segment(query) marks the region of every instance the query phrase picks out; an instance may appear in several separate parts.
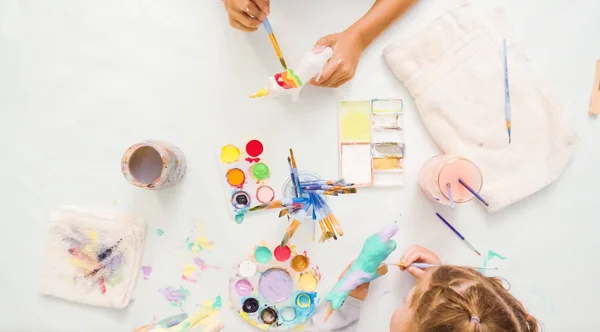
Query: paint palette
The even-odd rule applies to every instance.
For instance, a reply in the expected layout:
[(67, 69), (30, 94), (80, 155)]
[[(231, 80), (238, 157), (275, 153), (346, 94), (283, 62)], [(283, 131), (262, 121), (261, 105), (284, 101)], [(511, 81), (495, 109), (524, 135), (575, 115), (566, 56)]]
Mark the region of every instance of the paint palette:
[(404, 182), (404, 153), (405, 149), (403, 136), (403, 102), (399, 99), (391, 99), (387, 100), (376, 99), (361, 101), (343, 101), (339, 103), (339, 131), (340, 153), (339, 161), (340, 169), (340, 175), (347, 183), (353, 183), (357, 186), (402, 186)]
[(293, 246), (286, 246), (282, 248), (278, 245), (269, 246), (265, 245), (260, 245), (255, 248), (251, 258), (241, 262), (232, 270), (229, 287), (231, 300), (234, 308), (242, 318), (257, 328), (265, 330), (286, 330), (294, 328), (305, 322), (315, 311), (320, 300), (317, 291), (320, 275), (318, 267), (311, 262), (307, 253), (297, 254)]
[(232, 217), (238, 224), (242, 222), (245, 215), (251, 206), (271, 202), (275, 197), (275, 190), (267, 183), (270, 176), (270, 170), (268, 165), (261, 159), (264, 149), (263, 144), (258, 140), (250, 140), (241, 146), (229, 144), (222, 146), (220, 152), (220, 168), (224, 177), (226, 188), (225, 193)]

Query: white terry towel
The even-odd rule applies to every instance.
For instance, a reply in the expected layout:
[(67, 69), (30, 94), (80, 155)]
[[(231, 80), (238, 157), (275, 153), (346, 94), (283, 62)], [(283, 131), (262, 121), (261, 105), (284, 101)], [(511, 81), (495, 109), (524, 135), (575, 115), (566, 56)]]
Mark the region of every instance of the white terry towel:
[(107, 211), (96, 211), (77, 207), (65, 206), (52, 213), (49, 225), (41, 282), (41, 293), (76, 302), (100, 306), (122, 308), (129, 304), (140, 266), (145, 234), (145, 222), (140, 218), (131, 215)]
[(508, 64), (512, 120), (512, 145), (508, 141), (504, 108), (504, 67), (502, 42), (504, 38), (511, 44), (503, 17), (496, 15), (478, 16), (471, 7), (466, 5), (445, 12), (413, 35), (401, 37), (395, 42), (384, 47), (383, 56), (394, 73), (404, 84), (413, 97), (424, 124), (432, 137), (444, 152), (460, 155), (472, 160), (481, 168), (484, 181), (482, 195), (489, 203), (488, 212), (495, 212), (536, 192), (556, 180), (568, 162), (579, 140), (574, 130), (549, 91), (535, 75), (522, 52), (513, 44), (508, 49)]

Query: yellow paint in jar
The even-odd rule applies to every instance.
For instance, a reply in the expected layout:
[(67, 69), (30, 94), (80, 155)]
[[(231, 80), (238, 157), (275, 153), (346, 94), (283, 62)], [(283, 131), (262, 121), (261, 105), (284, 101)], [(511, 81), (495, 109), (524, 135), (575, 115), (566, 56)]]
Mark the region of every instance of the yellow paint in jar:
[(299, 284), (301, 289), (308, 292), (312, 292), (316, 290), (318, 282), (318, 278), (311, 272), (307, 272), (302, 274), (301, 273), (299, 280)]
[(232, 163), (238, 161), (240, 156), (240, 151), (236, 146), (232, 145), (226, 145), (222, 147), (221, 154), (221, 158), (222, 162), (227, 163)]

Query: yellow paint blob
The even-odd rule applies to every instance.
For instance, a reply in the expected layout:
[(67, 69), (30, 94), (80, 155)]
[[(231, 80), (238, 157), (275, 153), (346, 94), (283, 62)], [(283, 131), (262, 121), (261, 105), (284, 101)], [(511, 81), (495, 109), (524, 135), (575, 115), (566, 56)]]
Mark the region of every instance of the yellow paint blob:
[(270, 90), (267, 88), (263, 88), (253, 95), (250, 96), (250, 98), (258, 98), (266, 96), (270, 94)]
[(227, 163), (232, 163), (238, 161), (240, 156), (240, 151), (236, 146), (232, 145), (226, 145), (222, 147), (221, 154), (221, 158), (222, 162)]
[(340, 102), (340, 133), (342, 142), (370, 141), (371, 136), (370, 119), (370, 101), (362, 101), (358, 102)]
[(316, 290), (318, 282), (318, 280), (316, 276), (311, 272), (307, 272), (300, 275), (299, 282), (300, 288), (305, 291), (311, 292)]
[(189, 264), (184, 264), (183, 269), (183, 275), (187, 278), (188, 278), (193, 275), (193, 274), (196, 270), (196, 266), (188, 263)]

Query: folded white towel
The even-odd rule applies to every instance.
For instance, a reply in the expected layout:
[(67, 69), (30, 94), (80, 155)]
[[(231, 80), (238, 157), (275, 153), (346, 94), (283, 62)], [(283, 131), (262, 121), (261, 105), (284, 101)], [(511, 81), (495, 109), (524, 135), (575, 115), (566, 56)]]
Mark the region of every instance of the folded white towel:
[(116, 212), (96, 211), (77, 207), (65, 206), (52, 214), (48, 230), (48, 236), (45, 251), (44, 265), (41, 278), (41, 293), (76, 302), (100, 306), (122, 308), (129, 304), (140, 266), (145, 233), (145, 223), (141, 218)]
[(512, 145), (508, 141), (504, 109), (504, 73), (502, 41), (505, 37), (510, 44), (512, 39), (507, 35), (506, 24), (502, 15), (478, 15), (468, 4), (445, 12), (416, 33), (402, 37), (392, 44), (385, 47), (383, 55), (395, 75), (402, 81), (413, 97), (422, 119), (430, 134), (444, 152), (461, 155), (474, 161), (482, 170), (484, 181), (482, 195), (490, 204), (488, 211), (495, 212), (538, 191), (558, 178), (569, 160), (579, 139), (552, 95), (537, 77), (528, 64), (524, 55), (514, 44), (509, 47), (508, 62), (512, 116)]

